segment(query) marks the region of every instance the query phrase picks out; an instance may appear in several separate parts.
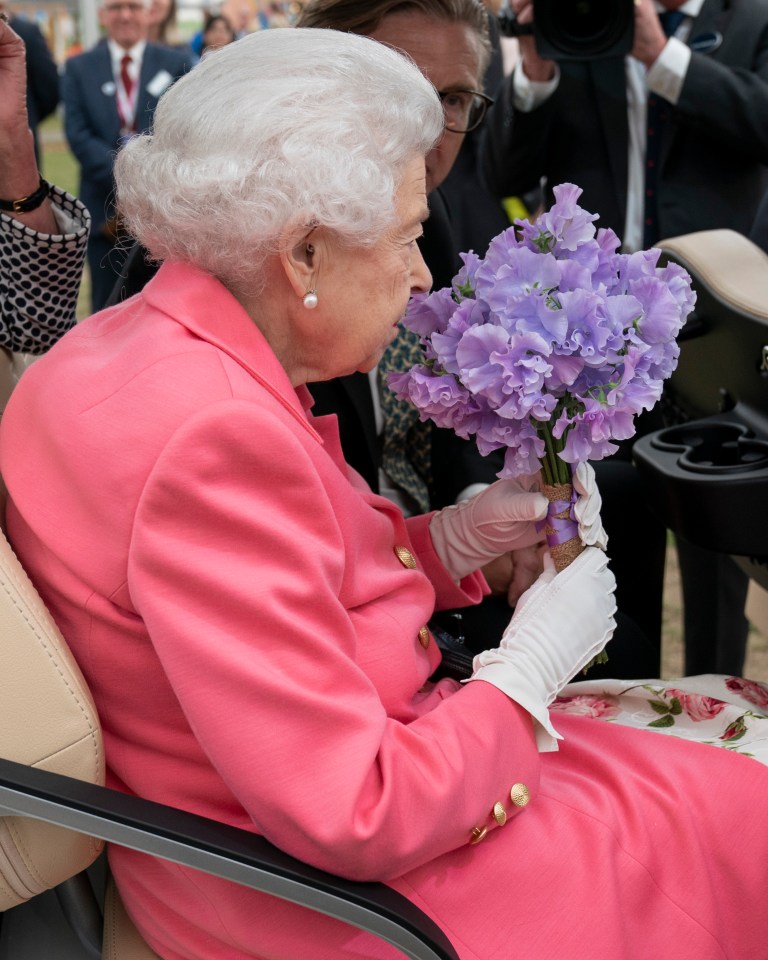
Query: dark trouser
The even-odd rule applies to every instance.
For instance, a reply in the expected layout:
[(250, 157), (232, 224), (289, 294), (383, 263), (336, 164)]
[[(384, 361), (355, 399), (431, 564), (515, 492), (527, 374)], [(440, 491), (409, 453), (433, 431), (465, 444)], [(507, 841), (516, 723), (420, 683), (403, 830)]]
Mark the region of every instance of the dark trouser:
[[(611, 458), (593, 463), (603, 504), (601, 516), (608, 536), (608, 557), (617, 582), (616, 597), (618, 609), (626, 620), (623, 627), (627, 634), (626, 644), (637, 643), (637, 633), (645, 637), (645, 643), (639, 644), (635, 658), (629, 651), (619, 659), (620, 625), (608, 651), (610, 661), (604, 667), (594, 668), (594, 676), (612, 676), (625, 679), (660, 676), (664, 574), (666, 554), (667, 531), (662, 521), (653, 510), (641, 475), (632, 463), (623, 459)], [(611, 672), (611, 664), (616, 663), (617, 669)]]
[(740, 676), (744, 668), (749, 623), (744, 614), (749, 579), (730, 556), (696, 546), (678, 536), (677, 545), (683, 603), (686, 675), (705, 673), (716, 673)]

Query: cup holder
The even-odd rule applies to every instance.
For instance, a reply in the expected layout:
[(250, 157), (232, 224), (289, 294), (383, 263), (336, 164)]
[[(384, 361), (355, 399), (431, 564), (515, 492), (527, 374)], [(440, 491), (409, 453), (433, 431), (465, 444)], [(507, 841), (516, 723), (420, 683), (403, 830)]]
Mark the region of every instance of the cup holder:
[(654, 503), (667, 526), (677, 534), (706, 549), (742, 557), (768, 558), (768, 511), (765, 507), (768, 496), (768, 420), (763, 413), (744, 408), (674, 426), (640, 437), (633, 447), (633, 459), (643, 478), (650, 501)]
[(694, 423), (664, 429), (652, 439), (652, 446), (659, 450), (678, 454), (677, 461), (679, 467), (683, 470), (701, 474), (736, 474), (768, 467), (768, 441), (756, 439), (746, 426), (738, 423)]

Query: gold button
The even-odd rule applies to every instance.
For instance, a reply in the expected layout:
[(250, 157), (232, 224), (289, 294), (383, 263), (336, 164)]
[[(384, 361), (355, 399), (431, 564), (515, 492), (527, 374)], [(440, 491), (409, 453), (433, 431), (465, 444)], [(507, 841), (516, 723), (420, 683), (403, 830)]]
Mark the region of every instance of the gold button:
[(476, 844), (483, 840), (488, 832), (488, 826), (477, 826), (472, 829), (471, 834), (470, 844)]
[(513, 803), (514, 804), (519, 807), (524, 807), (530, 802), (530, 794), (526, 785), (522, 783), (517, 783), (512, 786), (510, 793), (510, 797)]
[(493, 816), (499, 826), (503, 826), (507, 820), (507, 814), (502, 802), (497, 802), (492, 809)]
[(407, 547), (395, 545), (394, 552), (401, 563), (408, 569), (416, 569), (417, 565), (414, 556)]
[(425, 650), (429, 645), (430, 639), (430, 634), (429, 630), (425, 625), (418, 631), (418, 638), (420, 643)]

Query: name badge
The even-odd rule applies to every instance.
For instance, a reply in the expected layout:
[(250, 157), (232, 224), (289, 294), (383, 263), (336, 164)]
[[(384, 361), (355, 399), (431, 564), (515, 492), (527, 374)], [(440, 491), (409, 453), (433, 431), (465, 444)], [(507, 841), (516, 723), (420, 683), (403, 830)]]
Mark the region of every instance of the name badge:
[(159, 97), (170, 86), (173, 81), (172, 75), (167, 70), (162, 70), (157, 73), (147, 85), (147, 91), (154, 97)]

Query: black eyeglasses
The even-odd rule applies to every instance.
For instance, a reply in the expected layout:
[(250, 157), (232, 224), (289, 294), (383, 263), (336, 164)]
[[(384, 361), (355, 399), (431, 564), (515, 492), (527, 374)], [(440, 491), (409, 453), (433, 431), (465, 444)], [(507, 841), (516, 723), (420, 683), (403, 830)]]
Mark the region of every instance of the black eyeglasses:
[(493, 99), (479, 92), (470, 90), (453, 90), (448, 92), (438, 91), (438, 95), (441, 101), (445, 117), (445, 126), (446, 130), (457, 133), (467, 133), (477, 128), (482, 122), (488, 109), (494, 103)]

